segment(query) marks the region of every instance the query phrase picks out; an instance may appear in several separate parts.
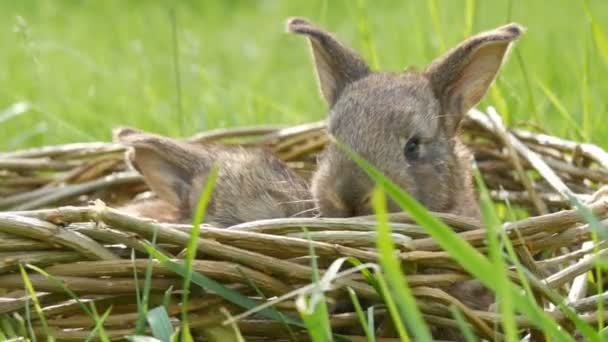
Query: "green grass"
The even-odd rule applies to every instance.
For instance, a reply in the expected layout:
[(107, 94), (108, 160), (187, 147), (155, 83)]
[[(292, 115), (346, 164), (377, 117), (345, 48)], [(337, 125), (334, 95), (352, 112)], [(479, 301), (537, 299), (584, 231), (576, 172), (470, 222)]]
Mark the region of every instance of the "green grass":
[[(513, 0), (481, 1), (351, 1), (147, 1), (125, 0), (91, 1), (20, 0), (0, 2), (1, 23), (0, 78), (0, 150), (9, 150), (31, 146), (93, 140), (109, 140), (112, 127), (128, 125), (176, 136), (212, 128), (265, 123), (297, 124), (324, 118), (326, 107), (319, 97), (311, 67), (309, 52), (305, 42), (282, 32), (286, 16), (306, 16), (331, 30), (380, 68), (395, 71), (413, 65), (422, 68), (442, 51), (459, 42), (466, 32), (476, 32), (505, 23), (509, 17), (527, 27), (528, 31), (516, 48), (522, 63), (515, 55), (500, 74), (500, 94), (509, 113), (502, 113), (512, 124), (525, 119), (537, 121), (551, 133), (575, 137), (580, 135), (570, 121), (580, 122), (590, 140), (608, 147), (608, 126), (599, 124), (608, 111), (603, 96), (608, 93), (606, 47), (608, 27), (608, 2), (600, 0), (517, 1)], [(19, 102), (31, 103), (31, 109), (18, 115), (9, 115), (4, 110)], [(481, 107), (495, 102), (488, 95)], [(548, 96), (539, 84), (545, 84), (553, 96)], [(564, 120), (563, 113), (570, 115), (571, 120)], [(560, 102), (563, 110), (554, 108)]]
[[(301, 39), (283, 33), (284, 18), (295, 15), (306, 16), (337, 33), (341, 40), (359, 50), (375, 68), (397, 71), (411, 64), (421, 69), (440, 53), (458, 42), (467, 34), (504, 24), (509, 18), (529, 28), (495, 86), (480, 106), (497, 105), (507, 123), (535, 121), (550, 133), (591, 141), (608, 148), (608, 127), (601, 119), (607, 115), (608, 38), (608, 1), (517, 1), (513, 0), (481, 1), (466, 0), (400, 1), (220, 1), (138, 1), (134, 0), (80, 1), (23, 0), (0, 2), (2, 20), (0, 60), (4, 72), (0, 73), (0, 150), (80, 141), (109, 140), (111, 128), (125, 124), (177, 137), (212, 128), (269, 123), (297, 124), (325, 118), (326, 107), (318, 95), (308, 49)], [(497, 293), (507, 340), (517, 340), (514, 313), (526, 316), (552, 340), (568, 341), (573, 339), (552, 321), (523, 289), (509, 280), (505, 272), (492, 272), (514, 263), (523, 279), (524, 272), (510, 244), (505, 244), (493, 206), (487, 201), (482, 204), (489, 231), (489, 259), (480, 254), (364, 161), (352, 156), (391, 197), (411, 214), (455, 260)], [(380, 269), (373, 284), (386, 303), (397, 332), (406, 340), (408, 334), (427, 340), (428, 332), (415, 305), (404, 276), (395, 258), (382, 194), (375, 195), (379, 229)], [(323, 292), (346, 260), (339, 260), (322, 276), (316, 274), (314, 292), (300, 297), (301, 322), (271, 309), (262, 311), (263, 316), (294, 326), (307, 326), (313, 338), (324, 340), (331, 335)], [(259, 304), (191, 270), (198, 230), (193, 230), (186, 264), (174, 264), (150, 245), (149, 254), (194, 285), (215, 292), (245, 309)], [(163, 306), (148, 309), (143, 288), (139, 333), (147, 323), (153, 335), (166, 342), (174, 332)], [(602, 323), (595, 329), (566, 312), (580, 332), (589, 340), (599, 340)], [(99, 337), (104, 338), (103, 323), (110, 311), (101, 314), (83, 305), (83, 310), (93, 317)], [(355, 296), (351, 294), (361, 325), (367, 326), (374, 315), (365, 318)], [(453, 307), (454, 317), (466, 331), (462, 313)], [(30, 320), (28, 311), (19, 332), (24, 335)], [(364, 329), (369, 342), (375, 340), (373, 328)], [(195, 222), (202, 218), (206, 201), (202, 201)], [(32, 309), (45, 321), (37, 302)], [(4, 317), (0, 317), (0, 326), (11, 325)], [(180, 332), (188, 332), (187, 319)], [(12, 326), (2, 332), (14, 334)]]

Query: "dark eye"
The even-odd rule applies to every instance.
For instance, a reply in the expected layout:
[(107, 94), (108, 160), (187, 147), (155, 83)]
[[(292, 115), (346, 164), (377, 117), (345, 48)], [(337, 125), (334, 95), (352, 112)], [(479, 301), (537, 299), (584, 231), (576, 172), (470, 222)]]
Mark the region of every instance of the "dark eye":
[(404, 147), (404, 153), (405, 157), (409, 160), (412, 160), (418, 158), (419, 154), (420, 146), (420, 139), (416, 136), (414, 136), (407, 141)]

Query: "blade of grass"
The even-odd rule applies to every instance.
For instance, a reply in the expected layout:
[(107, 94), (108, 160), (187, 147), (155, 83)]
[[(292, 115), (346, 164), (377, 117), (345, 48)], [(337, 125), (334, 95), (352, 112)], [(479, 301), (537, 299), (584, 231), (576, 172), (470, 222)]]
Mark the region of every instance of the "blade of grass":
[(17, 333), (11, 323), (11, 318), (6, 314), (2, 314), (4, 315), (0, 315), (0, 329), (9, 337), (17, 337)]
[[(496, 291), (496, 285), (494, 281), (494, 269), (490, 262), (469, 244), (463, 240), (444, 223), (433, 215), (410, 195), (401, 189), (368, 162), (339, 142), (337, 143), (350, 157), (360, 167), (380, 186), (389, 194), (391, 198), (410, 214), (415, 221), (422, 226), (437, 243), (453, 258), (487, 287), (492, 290)], [(525, 295), (513, 284), (509, 282), (509, 293), (513, 297), (516, 308), (531, 319), (531, 321), (557, 341), (573, 341), (573, 338), (560, 328), (555, 321)]]
[[(27, 337), (29, 327), (26, 327), (26, 319), (25, 319), (18, 313), (13, 313), (13, 317), (15, 322), (18, 333), (17, 333), (19, 337)], [(26, 311), (29, 311), (29, 308), (25, 307), (26, 312), (28, 316), (30, 314)], [(36, 340), (31, 340), (34, 341)]]
[(133, 267), (133, 274), (135, 285), (135, 292), (136, 306), (138, 309), (138, 319), (136, 322), (136, 327), (134, 335), (138, 335), (143, 334), (144, 327), (142, 325), (140, 328), (140, 320), (145, 317), (142, 300), (143, 300), (139, 284), (138, 272), (135, 266), (135, 249), (131, 249), (130, 257)]
[[(309, 244), (309, 257), (311, 258), (312, 282), (314, 286), (309, 298), (304, 294), (299, 295), (295, 302), (296, 307), (303, 321), (312, 340), (316, 342), (329, 341), (333, 340), (323, 285), (326, 283), (319, 280), (318, 264), (314, 248), (307, 230), (304, 228)], [(341, 265), (334, 266), (336, 263), (334, 261), (332, 270), (328, 270), (329, 276), (327, 273), (324, 277), (324, 280), (329, 279), (338, 272)]]
[[(104, 313), (100, 318), (97, 314), (97, 310), (92, 310), (95, 314), (95, 325), (91, 332), (85, 341), (86, 342), (91, 341), (97, 337), (98, 333), (104, 331), (103, 325), (105, 321), (109, 316), (112, 310), (112, 306), (110, 306)], [(103, 341), (107, 341), (102, 338), (101, 339)], [(94, 306), (94, 303), (91, 303), (92, 306)]]
[[(535, 301), (534, 294), (532, 288), (524, 270), (525, 269), (529, 275), (533, 273), (526, 269), (525, 267), (519, 259), (514, 247), (511, 241), (508, 237), (505, 229), (501, 229), (500, 232), (502, 241), (505, 247), (507, 253), (507, 257), (510, 262), (515, 266), (515, 270), (518, 276), (520, 283), (524, 289), (526, 295), (528, 295), (530, 301)], [(515, 221), (515, 219), (511, 204), (508, 200), (506, 202), (507, 212), (510, 221)], [(517, 231), (519, 238), (523, 240), (523, 238)]]
[(174, 332), (173, 327), (171, 324), (169, 316), (164, 306), (158, 306), (149, 311), (146, 316), (148, 324), (150, 327), (153, 336), (163, 342), (170, 342), (172, 336)]
[[(286, 320), (283, 314), (277, 310), (272, 305), (269, 310), (273, 311), (277, 316), (281, 318), (280, 321), (285, 329), (288, 333), (292, 341), (298, 342), (299, 341), (297, 337)], [(249, 286), (256, 292), (258, 296), (262, 298), (264, 302), (268, 302), (268, 297), (264, 294), (248, 275), (239, 268), (236, 270), (246, 279)]]
[(79, 299), (77, 295), (66, 286), (65, 283), (59, 280), (50, 274), (38, 267), (30, 264), (26, 264), (27, 268), (31, 269), (40, 274), (44, 276), (48, 279), (52, 281), (73, 299), (95, 324), (100, 326), (99, 331), (99, 339), (103, 342), (109, 342), (110, 340), (105, 331), (102, 324), (98, 324), (99, 316), (95, 309), (94, 302), (90, 302), (91, 308), (87, 307), (87, 305)]
[(513, 13), (513, 1), (511, 0), (507, 0), (507, 7), (506, 11), (507, 15), (506, 20), (507, 18), (506, 22), (510, 22), (512, 21)]
[(600, 54), (603, 59), (604, 63), (608, 66), (608, 38), (604, 33), (601, 27), (597, 21), (589, 4), (588, 0), (584, 0), (581, 2), (585, 12), (590, 22), (592, 27), (592, 31), (595, 44), (601, 53)]
[[(138, 298), (137, 302), (138, 306), (138, 318), (136, 323), (136, 327), (135, 334), (139, 335), (143, 334), (145, 329), (146, 317), (148, 313), (148, 308), (152, 274), (153, 265), (154, 261), (151, 255), (149, 255), (146, 267), (145, 273), (143, 293), (141, 297), (141, 302)], [(137, 271), (134, 263), (133, 264), (134, 268), (134, 272), (136, 291), (136, 295), (139, 299), (138, 281)], [(156, 228), (153, 233), (152, 242), (152, 246), (156, 247), (157, 232)], [(132, 260), (134, 261), (134, 253), (132, 253)]]
[(506, 125), (509, 125), (511, 122), (511, 115), (509, 109), (508, 104), (502, 93), (501, 88), (499, 84), (499, 80), (496, 80), (490, 88), (490, 94), (492, 101), (493, 105), (498, 109), (501, 114)]
[(448, 308), (456, 321), (460, 330), (463, 334), (465, 341), (469, 342), (473, 342), (477, 341), (477, 340), (471, 328), (467, 323), (463, 315), (459, 309), (456, 306), (452, 305)]
[(169, 10), (169, 16), (171, 28), (172, 52), (172, 58), (175, 80), (176, 102), (176, 107), (179, 119), (180, 134), (184, 136), (186, 125), (182, 102), (182, 86), (179, 59), (179, 41), (177, 15), (177, 7), (178, 1), (172, 1), (172, 4)]
[(367, 312), (368, 328), (371, 333), (371, 335), (375, 342), (375, 323), (374, 310), (374, 306), (370, 306), (369, 308), (368, 306)]
[[(552, 289), (548, 287), (537, 278), (534, 273), (527, 269), (520, 261), (511, 241), (507, 236), (504, 228), (501, 232), (503, 242), (507, 251), (507, 255), (505, 256), (515, 267), (516, 272), (525, 291), (528, 296), (530, 301), (535, 301), (534, 293), (530, 284), (530, 281), (534, 281), (536, 286), (540, 288), (543, 294), (552, 302), (558, 306), (575, 325), (578, 330), (579, 331), (583, 332), (582, 335), (591, 336), (590, 340), (598, 340), (599, 337), (594, 335), (593, 328), (579, 317), (577, 313), (573, 311), (570, 307), (564, 305), (565, 299)], [(509, 221), (515, 221), (509, 200), (506, 203), (510, 217)], [(519, 232), (516, 232), (520, 239), (524, 239), (519, 235)]]
[(165, 310), (170, 306), (173, 289), (173, 286), (170, 286), (165, 292), (163, 296), (163, 300), (162, 304), (165, 308)]
[[(23, 265), (19, 264), (20, 273), (24, 282), (25, 287), (34, 305), (34, 308), (39, 318), (43, 331), (47, 337), (47, 341), (54, 341), (54, 339), (49, 332), (48, 324), (45, 316), (40, 305), (36, 292)], [(31, 337), (35, 342), (36, 338), (31, 325), (31, 316), (29, 320), (28, 318)], [(26, 308), (30, 306), (27, 304)]]
[(137, 335), (127, 336), (127, 340), (131, 342), (161, 342), (161, 341), (153, 337), (147, 336)]
[(583, 118), (583, 130), (585, 138), (585, 142), (590, 142), (592, 135), (592, 130), (593, 126), (592, 123), (593, 119), (591, 113), (591, 99), (589, 85), (590, 77), (589, 79), (590, 71), (590, 57), (591, 55), (589, 38), (585, 37), (584, 41), (585, 43), (585, 47), (583, 51), (581, 81), (581, 99)]
[(373, 207), (376, 214), (377, 226), (377, 240), (376, 242), (381, 266), (391, 292), (395, 296), (397, 307), (401, 315), (401, 319), (406, 322), (407, 326), (414, 336), (416, 341), (432, 341), (430, 332), (416, 304), (416, 302), (409, 288), (406, 278), (401, 269), (400, 263), (396, 256), (396, 252), (393, 241), (386, 208), (386, 203), (384, 191), (380, 188), (376, 188), (373, 193), (372, 198)]
[(181, 314), (182, 334), (182, 340), (187, 339), (192, 340), (190, 333), (187, 316), (188, 317), (187, 305), (189, 296), (189, 288), (192, 277), (192, 264), (196, 256), (197, 244), (200, 234), (200, 225), (204, 219), (206, 209), (211, 197), (217, 177), (218, 171), (218, 166), (214, 165), (211, 169), (204, 188), (199, 198), (193, 218), (193, 227), (190, 234), (190, 238), (187, 245), (185, 260), (185, 268), (186, 272), (183, 279), (182, 310)]
[(503, 255), (498, 236), (502, 226), (497, 216), (487, 188), (478, 169), (473, 167), (474, 176), (479, 192), (479, 197), (480, 207), (484, 224), (486, 228), (490, 260), (493, 264), (495, 270), (496, 296), (501, 315), (501, 321), (505, 335), (505, 340), (513, 342), (518, 340), (518, 331), (514, 313), (513, 301), (509, 294), (509, 279), (507, 275), (508, 267), (504, 261)]
[(355, 291), (352, 288), (348, 287), (347, 290), (349, 294), (351, 301), (352, 302), (357, 316), (361, 327), (363, 329), (364, 333), (367, 338), (368, 342), (375, 342), (375, 338), (373, 326), (370, 327), (369, 323), (367, 321), (364, 313)]
[(574, 120), (572, 116), (565, 107), (556, 94), (551, 91), (548, 86), (543, 83), (540, 79), (536, 79), (537, 84), (564, 120), (569, 123), (568, 127), (569, 126), (574, 128), (578, 139), (586, 139), (585, 134), (578, 123)]
[(464, 21), (465, 25), (464, 34), (464, 38), (468, 37), (472, 34), (473, 30), (474, 18), (476, 5), (476, 1), (474, 0), (466, 0), (465, 3), (465, 16), (464, 14), (465, 19)]
[[(195, 284), (206, 290), (213, 292), (230, 302), (245, 309), (250, 309), (259, 305), (260, 303), (243, 295), (236, 291), (229, 288), (198, 272), (192, 272), (192, 276), (191, 281)], [(149, 245), (145, 245), (144, 247), (148, 253), (152, 254), (161, 264), (175, 273), (185, 277), (187, 271), (185, 266), (171, 261), (168, 257)], [(282, 319), (269, 310), (261, 310), (260, 314), (268, 318), (279, 321)], [(288, 323), (297, 326), (302, 326), (302, 324), (286, 316), (285, 317)]]
[(372, 69), (378, 69), (380, 66), (380, 64), (376, 48), (370, 32), (369, 24), (369, 20), (367, 14), (369, 12), (367, 9), (367, 0), (357, 0), (357, 24), (358, 32), (360, 36), (363, 43), (363, 47), (368, 60)]
[[(594, 246), (594, 253), (599, 254), (599, 243), (600, 239), (604, 241), (608, 239), (608, 231), (604, 228), (599, 220), (588, 207), (584, 205), (574, 196), (570, 196), (570, 201), (572, 204), (581, 214), (588, 223), (592, 231), (592, 239)], [(598, 293), (603, 293), (603, 281), (602, 272), (603, 268), (598, 257), (595, 264), (596, 286)], [(604, 327), (604, 318), (603, 313), (604, 305), (603, 301), (598, 301), (598, 332), (602, 331)]]
[(526, 90), (529, 96), (529, 109), (532, 114), (534, 119), (534, 123), (538, 124), (542, 122), (541, 121), (540, 114), (537, 107), (531, 83), (524, 61), (519, 49), (518, 48), (515, 52), (520, 69), (526, 86)]
[[(236, 338), (236, 342), (245, 342), (245, 339), (244, 339), (236, 322), (233, 322), (229, 325), (232, 330), (231, 333), (232, 333), (231, 338)], [(230, 313), (226, 308), (223, 307), (219, 310), (223, 313), (227, 320), (230, 320), (232, 317)], [(225, 341), (225, 338), (224, 340), (221, 341)]]
[(446, 46), (441, 27), (441, 23), (440, 18), (438, 5), (436, 0), (428, 0), (427, 3), (429, 12), (435, 33), (438, 40), (440, 52), (444, 52), (446, 50)]
[(320, 302), (315, 305), (312, 302), (312, 297), (308, 298), (301, 294), (295, 301), (295, 305), (305, 325), (307, 331), (312, 341), (317, 342), (333, 341), (331, 330), (329, 327), (327, 306), (326, 306), (325, 301)]

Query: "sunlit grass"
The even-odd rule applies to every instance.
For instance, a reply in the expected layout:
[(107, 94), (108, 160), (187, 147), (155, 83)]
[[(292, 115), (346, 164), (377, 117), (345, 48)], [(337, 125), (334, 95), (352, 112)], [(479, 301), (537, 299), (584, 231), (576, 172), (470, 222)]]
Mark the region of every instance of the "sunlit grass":
[[(0, 79), (0, 112), (23, 100), (33, 105), (28, 111), (1, 122), (4, 134), (0, 137), (0, 150), (76, 141), (108, 140), (113, 127), (127, 125), (174, 136), (188, 135), (200, 130), (229, 126), (270, 123), (296, 124), (323, 118), (327, 109), (318, 95), (307, 49), (298, 40), (282, 32), (285, 18), (292, 15), (306, 16), (334, 32), (344, 42), (361, 51), (371, 65), (393, 70), (401, 70), (410, 64), (422, 69), (431, 59), (463, 39), (463, 33), (470, 34), (504, 24), (508, 20), (519, 22), (529, 29), (516, 45), (512, 59), (501, 72), (500, 91), (512, 123), (533, 119), (551, 133), (574, 130), (568, 121), (554, 119), (556, 109), (541, 102), (543, 94), (534, 81), (538, 79), (551, 90), (576, 121), (586, 115), (585, 135), (592, 141), (606, 146), (607, 125), (591, 125), (590, 115), (598, 119), (606, 114), (606, 106), (597, 105), (608, 91), (608, 84), (601, 81), (608, 72), (606, 33), (608, 29), (608, 2), (557, 0), (550, 3), (503, 0), (481, 2), (472, 0), (403, 2), (331, 2), (327, 1), (209, 2), (116, 1), (88, 2), (24, 0), (0, 3), (3, 18), (0, 39), (7, 48), (0, 51), (0, 63), (5, 67)], [(590, 37), (588, 65), (582, 66), (585, 36)], [(589, 70), (586, 89), (580, 82), (585, 75), (585, 69)], [(69, 26), (57, 19), (57, 13), (70, 20)], [(581, 91), (586, 108), (581, 108)]]
[[(558, 133), (608, 146), (608, 125), (594, 125), (607, 115), (604, 97), (608, 92), (608, 82), (603, 81), (608, 72), (608, 2), (596, 1), (519, 2), (507, 0), (488, 3), (471, 0), (412, 2), (312, 2), (170, 2), (109, 1), (76, 3), (67, 1), (2, 2), (0, 8), (5, 17), (0, 37), (7, 47), (0, 52), (4, 73), (0, 74), (0, 114), (20, 103), (33, 104), (16, 115), (0, 115), (4, 135), (0, 135), (0, 150), (77, 141), (108, 140), (112, 126), (129, 125), (177, 136), (211, 128), (250, 124), (301, 123), (325, 118), (326, 107), (319, 98), (307, 50), (283, 33), (283, 18), (294, 15), (307, 16), (334, 31), (344, 42), (359, 48), (371, 66), (400, 70), (410, 63), (422, 68), (431, 58), (460, 41), (464, 36), (503, 24), (506, 19), (520, 22), (528, 29), (486, 100), (496, 106), (508, 122), (532, 121), (551, 133)], [(534, 300), (528, 279), (532, 277), (519, 261), (515, 249), (506, 238), (480, 182), (482, 206), (489, 239), (489, 259), (480, 254), (370, 166), (354, 156), (384, 191), (410, 213), (456, 260), (497, 294), (506, 340), (518, 339), (515, 314), (525, 314), (550, 340), (569, 341), (573, 338), (551, 321)], [(406, 341), (411, 334), (422, 340), (430, 337), (407, 285), (394, 254), (382, 193), (377, 191), (374, 200), (378, 216), (378, 247), (382, 256), (380, 273), (366, 276), (382, 297), (399, 335)], [(246, 310), (260, 304), (192, 270), (200, 224), (212, 188), (206, 188), (196, 214), (184, 265), (171, 261), (155, 249), (153, 240), (148, 249), (152, 257), (184, 278), (183, 302), (188, 303), (190, 283), (214, 292)], [(319, 286), (298, 301), (302, 322), (289, 318), (273, 308), (262, 310), (261, 315), (283, 323), (286, 328), (307, 326), (313, 340), (324, 341), (332, 336), (323, 286)], [(139, 316), (136, 333), (143, 335), (148, 327), (153, 336), (164, 342), (176, 334), (164, 306), (149, 309), (147, 303), (152, 263), (146, 268), (144, 287), (138, 295)], [(21, 335), (32, 335), (30, 306), (21, 320), (0, 316), (0, 339)], [(582, 335), (591, 341), (599, 341), (605, 333), (602, 302), (596, 330), (564, 309)], [(102, 326), (112, 307), (100, 315), (92, 304), (78, 303), (95, 324), (90, 338), (108, 339)], [(366, 316), (355, 294), (348, 292), (368, 341), (374, 341), (373, 307)], [(506, 277), (507, 264), (514, 267), (523, 285), (517, 287)], [(187, 305), (183, 305), (181, 337), (189, 340)], [(460, 312), (452, 307), (452, 313), (467, 337), (471, 334)], [(48, 329), (39, 302), (32, 306), (44, 330)], [(23, 267), (22, 272), (29, 294), (36, 294)], [(310, 282), (322, 284), (324, 278), (317, 272)], [(593, 241), (607, 238), (596, 228)], [(57, 16), (70, 17), (70, 26), (58, 20)], [(596, 290), (602, 293), (602, 281), (597, 281)], [(598, 263), (595, 275), (605, 273)], [(64, 287), (65, 292), (77, 300), (77, 296)], [(165, 298), (165, 307), (169, 302), (170, 288)], [(554, 302), (562, 301), (554, 292)], [(339, 266), (325, 280), (338, 272)]]

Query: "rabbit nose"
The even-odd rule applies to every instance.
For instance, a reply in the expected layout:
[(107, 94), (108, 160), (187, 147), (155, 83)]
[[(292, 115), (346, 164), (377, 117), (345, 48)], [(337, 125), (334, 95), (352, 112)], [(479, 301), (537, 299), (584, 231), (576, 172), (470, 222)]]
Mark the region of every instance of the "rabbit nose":
[(337, 199), (341, 208), (342, 217), (350, 217), (360, 215), (361, 212), (367, 212), (371, 197), (371, 193), (367, 187), (359, 182), (353, 182), (346, 179), (343, 179), (336, 184)]
[(337, 192), (333, 191), (327, 191), (320, 199), (319, 204), (319, 208), (321, 216), (328, 217), (349, 217), (353, 216), (353, 213), (349, 206), (348, 207), (341, 197)]
[(358, 207), (358, 211), (356, 215), (368, 214), (372, 211), (372, 207), (371, 202), (372, 192), (368, 192), (361, 200)]

